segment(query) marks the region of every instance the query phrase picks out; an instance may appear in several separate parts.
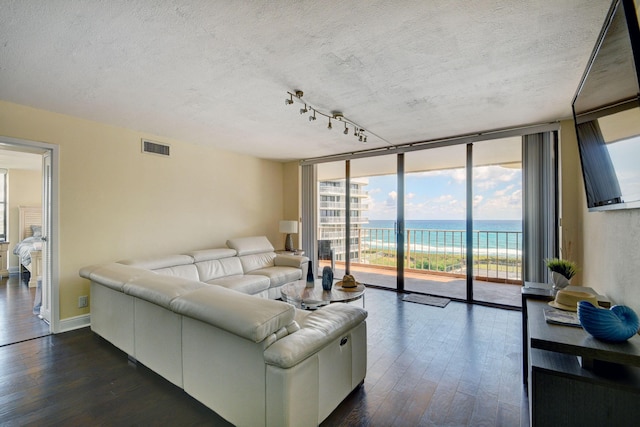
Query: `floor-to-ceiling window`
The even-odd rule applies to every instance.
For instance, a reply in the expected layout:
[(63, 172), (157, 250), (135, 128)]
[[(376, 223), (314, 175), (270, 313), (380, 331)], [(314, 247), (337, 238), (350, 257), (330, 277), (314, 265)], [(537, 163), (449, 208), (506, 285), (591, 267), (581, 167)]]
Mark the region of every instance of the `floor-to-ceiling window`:
[(401, 290), (504, 305), (519, 305), (522, 279), (522, 137), (514, 137), (421, 149), (317, 164), (319, 273), (324, 265), (334, 265), (336, 278), (347, 272), (356, 275), (358, 280), (367, 284)]

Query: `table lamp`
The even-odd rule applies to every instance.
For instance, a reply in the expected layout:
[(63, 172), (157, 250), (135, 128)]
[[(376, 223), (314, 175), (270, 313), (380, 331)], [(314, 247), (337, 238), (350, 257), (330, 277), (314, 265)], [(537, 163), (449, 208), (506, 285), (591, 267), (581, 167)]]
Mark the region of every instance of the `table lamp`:
[(285, 244), (285, 251), (294, 251), (292, 235), (290, 234), (298, 232), (298, 222), (289, 220), (282, 220), (279, 224), (279, 231), (282, 233), (286, 233)]

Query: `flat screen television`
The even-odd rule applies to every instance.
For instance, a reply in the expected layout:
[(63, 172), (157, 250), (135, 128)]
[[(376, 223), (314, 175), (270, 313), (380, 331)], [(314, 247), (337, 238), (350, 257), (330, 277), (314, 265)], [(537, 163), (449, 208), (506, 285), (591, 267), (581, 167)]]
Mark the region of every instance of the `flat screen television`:
[(639, 0), (615, 0), (612, 4), (599, 37), (572, 103), (588, 209), (592, 211), (617, 209), (640, 208), (640, 53)]

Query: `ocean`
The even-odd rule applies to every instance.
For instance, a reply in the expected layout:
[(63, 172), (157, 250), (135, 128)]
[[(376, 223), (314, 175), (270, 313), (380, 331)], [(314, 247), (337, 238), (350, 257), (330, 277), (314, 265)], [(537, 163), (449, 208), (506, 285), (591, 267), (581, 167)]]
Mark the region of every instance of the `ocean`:
[[(405, 243), (408, 239), (411, 252), (455, 254), (460, 254), (466, 251), (466, 222), (462, 220), (406, 220), (405, 225)], [(520, 258), (522, 254), (522, 220), (475, 220), (474, 224), (473, 243), (473, 253), (477, 255)], [(392, 249), (395, 245), (394, 220), (370, 220), (368, 224), (363, 224), (362, 228), (367, 230), (367, 235), (362, 237), (365, 245), (373, 249)]]

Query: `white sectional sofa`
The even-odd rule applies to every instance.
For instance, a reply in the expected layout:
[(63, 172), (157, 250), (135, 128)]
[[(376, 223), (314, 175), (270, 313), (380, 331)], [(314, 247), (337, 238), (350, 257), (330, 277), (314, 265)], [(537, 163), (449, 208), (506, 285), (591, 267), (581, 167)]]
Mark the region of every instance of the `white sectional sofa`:
[(279, 286), (307, 277), (308, 257), (276, 254), (273, 247), (267, 238), (262, 236), (231, 239), (227, 241), (227, 247), (194, 251), (181, 254), (124, 260), (119, 263), (153, 271), (159, 273), (226, 287), (244, 293), (272, 299), (280, 298)]
[(228, 240), (228, 247), (86, 267), (79, 274), (91, 281), (91, 327), (93, 331), (173, 383), (235, 425), (258, 426), (316, 426), (328, 416), (349, 393), (363, 382), (366, 372), (366, 310), (348, 304), (333, 304), (312, 312), (298, 310), (286, 303), (269, 299), (277, 295), (279, 286), (305, 276), (306, 258), (276, 255), (265, 237)]

